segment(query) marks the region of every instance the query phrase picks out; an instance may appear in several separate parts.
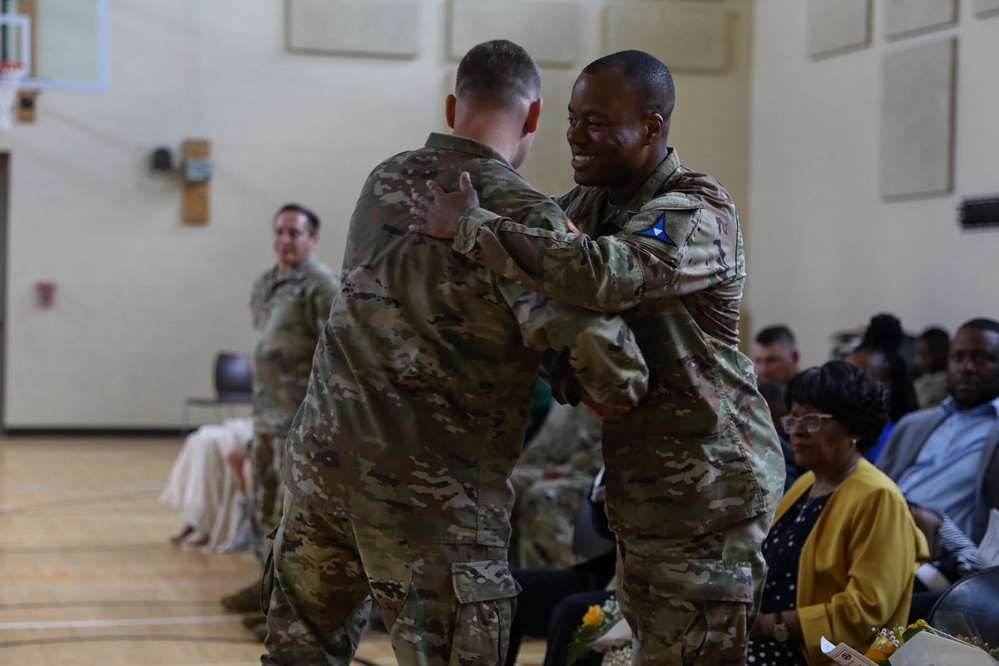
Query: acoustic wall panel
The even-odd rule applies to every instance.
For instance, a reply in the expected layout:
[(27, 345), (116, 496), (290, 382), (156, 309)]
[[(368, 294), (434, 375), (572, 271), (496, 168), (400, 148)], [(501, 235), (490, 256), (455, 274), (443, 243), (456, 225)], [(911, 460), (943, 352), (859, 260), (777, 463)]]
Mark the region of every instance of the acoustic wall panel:
[(288, 48), (292, 51), (405, 58), (415, 57), (419, 52), (419, 30), (421, 11), (420, 0), (288, 0)]
[(653, 54), (661, 60), (673, 71), (723, 72), (729, 65), (730, 29), (730, 13), (724, 7), (694, 6), (689, 3), (616, 2), (606, 7), (604, 29), (605, 53), (631, 49), (640, 49)]
[(883, 58), (882, 74), (883, 90), (881, 128), (881, 189), (883, 196), (890, 198), (949, 193), (952, 189), (953, 171), (953, 136), (956, 39), (950, 39), (887, 54)]
[(955, 24), (957, 17), (957, 0), (885, 0), (885, 18), (884, 32), (887, 37), (895, 38), (909, 34)]
[(577, 2), (534, 0), (505, 0), (501, 1), (467, 0), (452, 0), (452, 20), (450, 26), (449, 55), (458, 61), (473, 45), (493, 39), (504, 38), (521, 45), (542, 65), (567, 67), (577, 65), (580, 58), (580, 36), (584, 34), (581, 11)]
[(871, 29), (870, 30), (871, 10), (870, 0), (811, 0), (808, 15), (808, 48), (810, 56), (824, 56), (865, 46), (870, 43)]
[(974, 10), (977, 15), (982, 16), (997, 14), (999, 14), (999, 0), (975, 0), (974, 6)]

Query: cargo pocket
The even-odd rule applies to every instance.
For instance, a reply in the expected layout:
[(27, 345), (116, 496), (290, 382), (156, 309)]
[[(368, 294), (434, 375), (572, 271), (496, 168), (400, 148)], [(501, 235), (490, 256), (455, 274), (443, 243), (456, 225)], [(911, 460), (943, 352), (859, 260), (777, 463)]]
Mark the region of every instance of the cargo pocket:
[(453, 589), (457, 603), (454, 641), (449, 663), (453, 666), (470, 663), (483, 664), (501, 664), (505, 662), (515, 601), (520, 589), (504, 560), (486, 560), (476, 562), (454, 563), (451, 568)]
[(667, 653), (682, 655), (684, 663), (729, 664), (744, 663), (747, 614), (753, 601), (752, 568), (749, 562), (710, 560), (671, 560), (659, 564), (651, 582), (652, 604), (667, 611), (660, 614), (653, 610), (653, 616), (659, 620), (653, 630), (659, 640), (647, 652), (643, 643), (643, 658), (651, 658), (650, 663), (659, 663), (656, 656)]
[(750, 562), (730, 562), (708, 559), (694, 559), (669, 558), (660, 562), (652, 569), (650, 584), (653, 595), (660, 597), (687, 599), (697, 602), (719, 601), (723, 602), (749, 604), (753, 604), (753, 570)]

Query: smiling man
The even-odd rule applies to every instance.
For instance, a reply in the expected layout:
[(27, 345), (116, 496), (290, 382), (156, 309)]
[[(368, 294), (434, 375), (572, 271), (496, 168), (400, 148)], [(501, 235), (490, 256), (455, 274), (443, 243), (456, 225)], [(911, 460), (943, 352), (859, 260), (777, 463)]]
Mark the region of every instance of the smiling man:
[[(338, 276), (328, 267), (312, 257), (319, 240), (320, 218), (305, 206), (291, 202), (278, 210), (272, 221), (272, 248), (277, 261), (253, 282), (250, 305), (256, 340), (253, 371), (253, 437), (247, 450), (253, 471), (249, 494), (249, 531), (253, 550), (262, 569), (270, 552), (272, 541), (268, 536), (277, 525), (281, 514), (283, 489), (279, 474), (289, 427), (306, 394), (314, 351), (340, 285)], [(238, 593), (223, 598), (222, 604), (231, 610), (248, 613), (246, 623), (262, 638), (265, 619), (260, 606), (260, 583), (256, 582)]]
[(714, 179), (681, 166), (677, 152), (666, 143), (675, 98), (672, 77), (663, 62), (639, 50), (608, 55), (586, 66), (572, 89), (567, 135), (576, 188), (558, 199), (575, 233), (542, 232), (479, 208), (469, 181), (463, 177), (460, 191), (449, 194), (430, 183), (432, 198), (414, 197), (421, 207), (411, 210), (426, 223), (411, 225), (411, 231), (453, 240), (452, 249), (552, 299), (600, 311), (619, 313), (634, 331), (650, 369), (649, 391), (638, 407), (619, 420), (604, 422), (603, 433), (608, 518), (618, 540), (619, 600), (634, 633), (641, 664), (745, 664), (747, 618), (756, 603), (765, 573), (760, 546), (784, 487), (783, 456), (765, 403), (757, 388), (751, 360), (738, 350), (739, 311), (745, 278), (743, 242), (736, 210), (726, 190)]

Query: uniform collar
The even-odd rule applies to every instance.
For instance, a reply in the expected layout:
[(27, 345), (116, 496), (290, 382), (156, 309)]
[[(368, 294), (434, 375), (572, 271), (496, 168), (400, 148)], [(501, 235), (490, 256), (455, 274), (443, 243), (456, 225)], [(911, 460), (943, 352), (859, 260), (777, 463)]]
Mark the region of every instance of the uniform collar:
[(465, 152), (478, 156), (501, 161), (505, 164), (509, 164), (506, 158), (490, 146), (470, 138), (459, 136), (432, 132), (425, 143), (427, 147)]
[(674, 173), (680, 168), (680, 164), (677, 152), (674, 148), (668, 148), (667, 155), (650, 175), (626, 206), (628, 210), (635, 211), (639, 210), (659, 193), (664, 183), (672, 179)]

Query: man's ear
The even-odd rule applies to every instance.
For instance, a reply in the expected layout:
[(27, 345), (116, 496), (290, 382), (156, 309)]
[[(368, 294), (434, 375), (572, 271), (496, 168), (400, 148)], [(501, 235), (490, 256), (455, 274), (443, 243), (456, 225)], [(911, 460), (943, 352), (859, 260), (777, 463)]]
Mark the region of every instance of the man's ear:
[(651, 144), (658, 140), (663, 135), (665, 122), (662, 116), (658, 113), (653, 113), (646, 117), (645, 121), (647, 132), (647, 142)]
[(527, 117), (524, 124), (524, 134), (530, 134), (536, 132), (539, 124), (543, 103), (542, 97), (532, 101), (529, 107)]
[(448, 125), (451, 129), (454, 129), (457, 99), (454, 94), (449, 94), (447, 97), (445, 106), (446, 118)]

